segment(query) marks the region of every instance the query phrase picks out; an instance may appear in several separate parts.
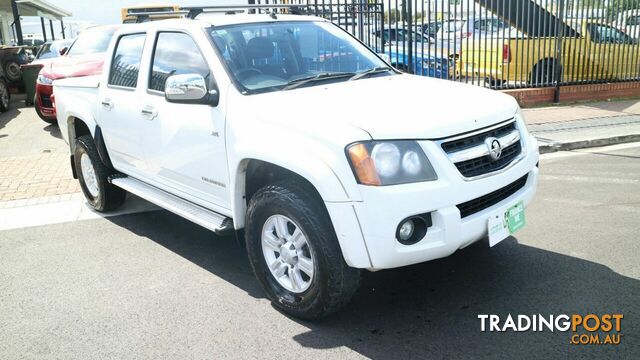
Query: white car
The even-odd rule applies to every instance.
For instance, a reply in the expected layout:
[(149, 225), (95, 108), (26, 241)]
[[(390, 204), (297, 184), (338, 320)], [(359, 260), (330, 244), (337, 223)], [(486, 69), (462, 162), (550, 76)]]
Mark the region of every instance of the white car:
[(348, 303), (358, 286), (361, 271), (394, 268), (445, 257), (487, 236), (493, 245), (524, 225), (524, 207), (533, 199), (538, 179), (538, 146), (527, 130), (516, 100), (505, 94), (458, 83), (398, 73), (367, 47), (339, 27), (321, 18), (291, 15), (217, 15), (204, 13), (193, 19), (178, 19), (123, 26), (112, 39), (102, 75), (54, 81), (54, 94), (61, 132), (70, 146), (72, 168), (89, 203), (98, 211), (112, 210), (123, 202), (126, 190), (220, 234), (243, 231), (248, 255), (257, 278), (276, 307), (294, 316), (310, 319), (326, 316)]
[(449, 20), (445, 21), (436, 34), (433, 42), (438, 46), (449, 50), (450, 53), (460, 54), (463, 44), (467, 44), (473, 41), (478, 41), (482, 42), (486, 39), (515, 37), (522, 38), (523, 34), (515, 28), (510, 26), (504, 21), (496, 17), (473, 17), (462, 20)]
[(640, 39), (640, 9), (629, 10), (620, 12), (617, 19), (615, 24), (617, 28), (623, 31), (628, 35), (635, 39)]

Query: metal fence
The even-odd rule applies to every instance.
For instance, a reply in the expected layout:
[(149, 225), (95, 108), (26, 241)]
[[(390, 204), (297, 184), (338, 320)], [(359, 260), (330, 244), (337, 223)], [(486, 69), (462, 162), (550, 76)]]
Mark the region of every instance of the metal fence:
[(640, 80), (640, 0), (370, 0), (253, 0), (255, 4), (263, 5), (276, 3), (288, 5), (270, 11), (312, 14), (329, 19), (357, 37), (376, 51), (387, 54), (393, 65), (407, 72), (479, 85), (499, 89), (556, 86), (572, 84), (631, 81)]

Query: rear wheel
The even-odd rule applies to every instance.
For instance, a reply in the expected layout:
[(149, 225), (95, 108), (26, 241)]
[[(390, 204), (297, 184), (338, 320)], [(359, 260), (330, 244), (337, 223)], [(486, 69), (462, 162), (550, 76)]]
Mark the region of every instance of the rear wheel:
[(125, 198), (126, 192), (122, 189), (115, 186), (108, 182), (108, 176), (114, 173), (108, 167), (103, 164), (99, 156), (91, 135), (83, 135), (76, 139), (74, 155), (74, 166), (83, 192), (89, 204), (97, 211), (103, 212), (113, 209), (121, 205)]
[(328, 215), (317, 194), (306, 186), (291, 182), (284, 182), (262, 188), (251, 198), (247, 213), (246, 236), (246, 247), (253, 270), (268, 297), (278, 309), (295, 317), (306, 319), (312, 319), (324, 317), (338, 310), (348, 303), (357, 289), (360, 278), (360, 270), (348, 266), (344, 260)]
[(528, 85), (533, 86), (549, 86), (553, 85), (554, 78), (554, 72), (558, 70), (554, 62), (547, 61), (543, 61), (535, 65), (531, 72), (529, 81)]
[(488, 87), (493, 88), (498, 88), (502, 87), (505, 83), (505, 81), (501, 79), (497, 79), (488, 77), (486, 78), (485, 79), (485, 83)]

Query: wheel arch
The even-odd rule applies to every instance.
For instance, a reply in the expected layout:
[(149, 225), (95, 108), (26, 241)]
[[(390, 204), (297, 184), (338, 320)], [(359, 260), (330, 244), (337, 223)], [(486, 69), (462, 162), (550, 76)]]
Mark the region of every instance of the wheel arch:
[(278, 161), (261, 157), (246, 157), (239, 161), (232, 174), (232, 208), (234, 223), (237, 229), (244, 227), (246, 209), (251, 196), (261, 187), (280, 180), (293, 179), (299, 181), (312, 189), (318, 196), (319, 201), (349, 201), (349, 195), (344, 186), (333, 171), (325, 163), (319, 166), (317, 162), (308, 161), (303, 163), (290, 161), (286, 161), (286, 158), (280, 158)]
[[(91, 116), (83, 116), (83, 117), (71, 115), (67, 117), (67, 129), (72, 163), (73, 165), (73, 156), (75, 149), (75, 139), (84, 135), (91, 135), (96, 146), (100, 159), (108, 168), (113, 169), (113, 166), (108, 153), (104, 139), (104, 136), (102, 130), (99, 125), (97, 125)], [(73, 166), (72, 167), (74, 178), (78, 178)], [(89, 121), (84, 120), (89, 118)]]
[[(238, 230), (245, 227), (247, 206), (251, 196), (260, 188), (270, 183), (286, 179), (294, 179), (309, 187), (317, 196), (321, 206), (326, 212), (335, 234), (344, 259), (349, 266), (360, 268), (373, 268), (355, 210), (349, 202), (358, 200), (354, 198), (355, 194), (350, 195), (336, 174), (326, 165), (320, 166), (318, 162), (308, 161), (304, 164), (315, 168), (300, 166), (293, 166), (281, 161), (273, 161), (252, 157), (248, 157), (239, 162), (233, 175), (232, 206), (234, 225)], [(321, 172), (322, 167), (330, 173)]]
[[(535, 63), (533, 65), (529, 74), (529, 82), (533, 84), (534, 82), (534, 78), (536, 75), (537, 70), (538, 72), (538, 68), (542, 67), (543, 68), (551, 66), (551, 69), (554, 69), (552, 64), (555, 64), (555, 66), (560, 66), (559, 62), (558, 61), (555, 57), (551, 56), (547, 56), (539, 60)], [(553, 77), (553, 74), (550, 75)]]

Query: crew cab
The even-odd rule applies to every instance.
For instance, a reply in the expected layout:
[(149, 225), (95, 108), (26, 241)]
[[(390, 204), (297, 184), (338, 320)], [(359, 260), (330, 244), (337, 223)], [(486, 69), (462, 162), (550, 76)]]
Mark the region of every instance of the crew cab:
[(343, 29), (320, 17), (285, 14), (204, 14), (193, 17), (122, 26), (114, 35), (101, 75), (53, 81), (60, 130), (69, 145), (73, 171), (89, 204), (97, 211), (108, 211), (122, 204), (128, 191), (219, 234), (235, 234), (244, 241), (252, 270), (277, 309), (307, 320), (327, 316), (348, 303), (359, 285), (361, 271), (394, 268), (445, 257), (487, 236), (492, 246), (524, 225), (524, 207), (533, 199), (538, 179), (538, 149), (536, 141), (528, 132), (516, 100), (504, 94), (459, 83), (400, 73)]

